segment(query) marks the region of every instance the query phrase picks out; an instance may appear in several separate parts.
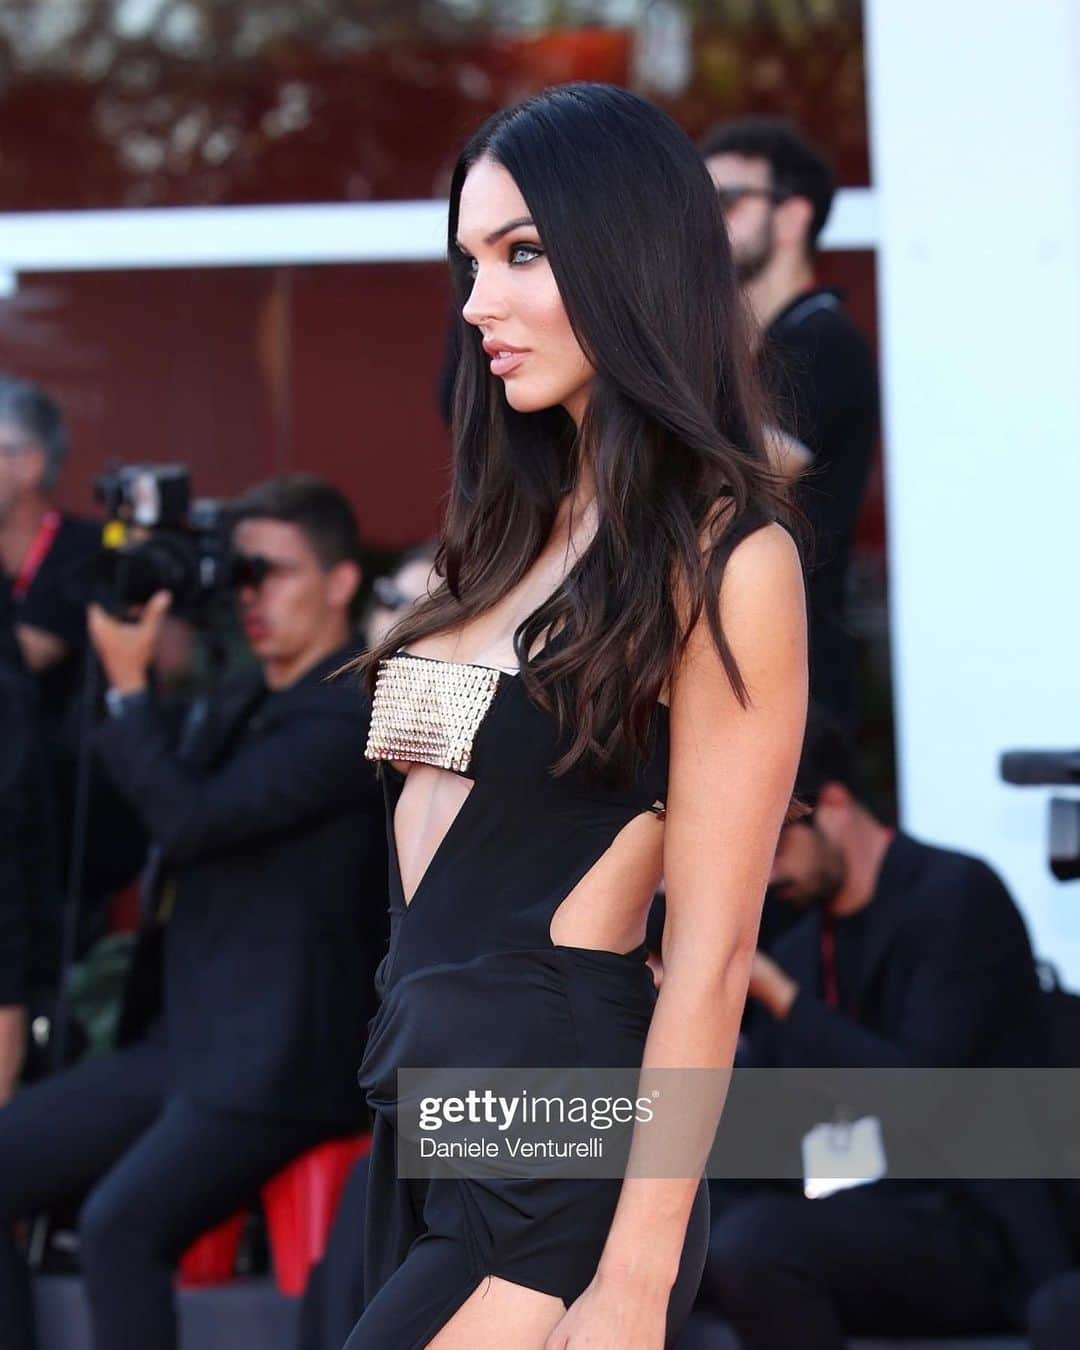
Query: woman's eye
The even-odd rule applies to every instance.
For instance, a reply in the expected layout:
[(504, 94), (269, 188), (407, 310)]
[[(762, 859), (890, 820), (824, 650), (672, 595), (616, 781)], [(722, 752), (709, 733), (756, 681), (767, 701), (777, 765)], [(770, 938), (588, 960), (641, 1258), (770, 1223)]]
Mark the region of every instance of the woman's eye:
[[(510, 245), (508, 257), (510, 265), (524, 265), (543, 255), (543, 251), (540, 247), (525, 243)], [(474, 257), (463, 254), (465, 268), (468, 276), (475, 279), (478, 271), (478, 260)]]

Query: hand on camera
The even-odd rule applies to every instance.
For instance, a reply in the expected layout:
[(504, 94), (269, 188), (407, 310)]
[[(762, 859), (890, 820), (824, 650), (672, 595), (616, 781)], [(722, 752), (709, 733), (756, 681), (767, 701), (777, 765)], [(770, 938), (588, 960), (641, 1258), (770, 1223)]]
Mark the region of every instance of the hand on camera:
[(172, 598), (170, 592), (162, 590), (155, 593), (132, 621), (121, 620), (107, 613), (100, 605), (91, 604), (88, 609), (88, 627), (89, 635), (101, 661), (109, 686), (124, 694), (144, 689), (162, 624)]

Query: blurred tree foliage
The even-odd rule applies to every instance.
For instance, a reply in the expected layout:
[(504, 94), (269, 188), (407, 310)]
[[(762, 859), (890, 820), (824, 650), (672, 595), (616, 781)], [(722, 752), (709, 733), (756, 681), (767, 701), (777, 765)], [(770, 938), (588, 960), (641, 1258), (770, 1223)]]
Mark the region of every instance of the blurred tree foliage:
[[(861, 15), (859, 0), (9, 0), (0, 10), (0, 209), (408, 198), (442, 194), (458, 145), (484, 115), (549, 83), (580, 77), (635, 85), (664, 104), (695, 135), (715, 118), (756, 110), (791, 115), (831, 149), (843, 182), (867, 182)], [(678, 88), (650, 85), (648, 51), (642, 61), (643, 35), (659, 33)]]

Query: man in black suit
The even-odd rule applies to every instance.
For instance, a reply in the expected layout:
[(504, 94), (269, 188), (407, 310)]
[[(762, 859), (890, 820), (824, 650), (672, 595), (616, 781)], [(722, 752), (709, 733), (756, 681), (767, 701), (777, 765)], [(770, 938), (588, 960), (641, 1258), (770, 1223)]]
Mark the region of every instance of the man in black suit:
[[(374, 1002), (373, 973), (385, 943), (385, 830), (377, 785), (363, 756), (368, 714), (355, 680), (326, 681), (352, 654), (351, 621), (360, 574), (355, 517), (337, 490), (303, 474), (253, 488), (239, 503), (233, 542), (244, 580), (237, 590), (242, 625), (259, 667), (225, 686), (175, 752), (146, 676), (169, 595), (159, 592), (132, 624), (91, 608), (90, 629), (107, 677), (109, 717), (97, 732), (96, 748), (109, 772), (143, 817), (155, 846), (155, 875), (121, 1016), (120, 1046), (19, 1094), (0, 1114), (0, 1216), (5, 1224), (65, 1199), (84, 1196), (78, 1225), (97, 1350), (167, 1350), (177, 1344), (171, 1279), (176, 1262), (193, 1239), (233, 1212), (289, 1160), (324, 1138), (351, 1133), (365, 1117), (355, 1075)], [(0, 1287), (0, 1343), (7, 1350), (30, 1342), (13, 1338), (20, 1290)]]
[[(813, 814), (782, 829), (771, 880), (772, 894), (803, 911), (802, 918), (752, 965), (747, 1042), (738, 1064), (792, 1068), (1023, 1066), (1044, 1062), (1047, 1049), (1039, 988), (1024, 923), (999, 877), (980, 860), (919, 842), (878, 822), (853, 795), (844, 739), (819, 709), (812, 708), (796, 792)], [(1039, 1182), (919, 1182), (887, 1177), (808, 1200), (799, 1185), (712, 1182), (713, 1223), (702, 1300), (720, 1308), (749, 1350), (841, 1350), (845, 1334), (953, 1334), (1020, 1326), (1030, 1290), (1068, 1262), (1049, 1191)]]

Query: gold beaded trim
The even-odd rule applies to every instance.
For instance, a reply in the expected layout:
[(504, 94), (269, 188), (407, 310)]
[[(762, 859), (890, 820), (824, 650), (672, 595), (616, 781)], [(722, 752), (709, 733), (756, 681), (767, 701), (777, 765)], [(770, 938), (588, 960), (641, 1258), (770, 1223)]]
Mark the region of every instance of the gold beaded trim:
[(418, 762), (463, 772), (469, 768), (475, 736), (495, 696), (500, 674), (497, 669), (399, 653), (380, 662), (372, 706), (369, 735), (365, 751), (366, 759)]

